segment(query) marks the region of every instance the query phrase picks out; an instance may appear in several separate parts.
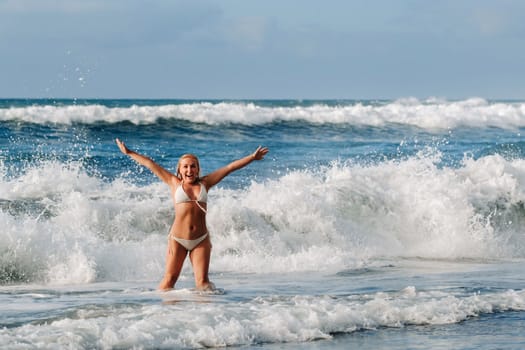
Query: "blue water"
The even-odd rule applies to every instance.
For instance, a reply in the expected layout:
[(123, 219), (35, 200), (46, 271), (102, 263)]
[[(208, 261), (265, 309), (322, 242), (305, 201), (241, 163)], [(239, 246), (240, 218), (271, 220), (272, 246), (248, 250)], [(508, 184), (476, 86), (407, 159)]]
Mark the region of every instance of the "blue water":
[[(327, 101), (265, 100), (258, 101), (204, 100), (0, 100), (0, 345), (4, 348), (196, 348), (203, 347), (322, 348), (405, 349), (409, 348), (518, 349), (524, 348), (525, 286), (525, 101), (491, 101), (475, 98), (459, 101), (406, 99), (391, 101), (331, 100)], [(160, 293), (154, 290), (163, 274), (166, 236), (174, 216), (168, 188), (117, 150), (115, 137), (173, 171), (179, 156), (189, 152), (198, 154), (204, 174), (252, 152), (259, 144), (271, 148), (267, 157), (229, 176), (210, 192), (208, 220), (213, 244), (211, 277), (220, 290), (214, 294), (194, 293), (191, 267), (187, 263), (174, 292)]]

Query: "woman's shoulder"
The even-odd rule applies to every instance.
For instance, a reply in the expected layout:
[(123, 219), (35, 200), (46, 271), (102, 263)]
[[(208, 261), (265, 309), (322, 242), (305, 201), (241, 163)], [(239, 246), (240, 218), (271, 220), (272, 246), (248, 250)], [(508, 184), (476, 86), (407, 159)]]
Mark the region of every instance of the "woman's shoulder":
[(204, 186), (207, 190), (213, 185), (210, 185), (208, 177), (208, 175), (204, 176), (200, 178), (199, 179), (199, 183)]
[(175, 175), (173, 173), (171, 177), (170, 176), (169, 186), (174, 190), (181, 184), (181, 180)]

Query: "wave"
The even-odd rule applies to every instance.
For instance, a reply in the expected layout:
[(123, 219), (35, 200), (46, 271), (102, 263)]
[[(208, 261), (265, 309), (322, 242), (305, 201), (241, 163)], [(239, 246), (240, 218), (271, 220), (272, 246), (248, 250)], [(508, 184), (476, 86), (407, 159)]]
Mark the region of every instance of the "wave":
[(40, 104), (24, 106), (17, 104), (0, 109), (0, 121), (19, 121), (40, 124), (54, 123), (63, 124), (83, 123), (87, 124), (128, 122), (139, 125), (156, 123), (162, 119), (172, 119), (213, 125), (235, 123), (246, 125), (257, 125), (282, 121), (303, 121), (316, 124), (330, 123), (369, 126), (382, 126), (392, 124), (406, 125), (426, 129), (449, 129), (463, 126), (481, 128), (494, 127), (512, 129), (525, 127), (525, 102), (492, 102), (479, 98), (473, 98), (459, 101), (403, 99), (394, 101), (383, 102), (365, 101), (328, 101), (283, 103), (283, 101), (220, 101), (210, 102), (202, 101), (173, 103), (167, 100), (161, 104), (144, 105), (144, 102), (120, 107), (107, 103), (62, 105), (44, 105)]
[[(338, 334), (349, 334), (357, 331), (411, 326), (446, 325), (459, 323), (480, 315), (525, 310), (525, 292), (510, 290), (481, 294), (460, 295), (445, 291), (423, 291), (410, 286), (401, 290), (346, 296), (262, 296), (249, 301), (231, 302), (195, 302), (178, 305), (135, 305), (130, 303), (119, 305), (87, 305), (74, 312), (67, 310), (66, 314), (18, 327), (0, 329), (0, 344), (15, 344), (23, 339), (30, 344), (37, 344), (47, 349), (61, 348), (66, 342), (69, 347), (82, 348), (87, 346), (98, 348), (167, 348), (192, 348), (217, 347), (306, 342), (331, 338)], [(51, 338), (49, 334), (62, 334)], [(442, 336), (451, 330), (444, 330)], [(179, 290), (174, 295), (181, 295)]]
[[(214, 245), (213, 272), (271, 273), (295, 271), (330, 271), (363, 267), (385, 258), (472, 259), (483, 260), (525, 258), (525, 237), (522, 229), (525, 223), (525, 160), (508, 160), (495, 154), (477, 159), (465, 158), (459, 168), (438, 167), (441, 155), (437, 152), (420, 152), (417, 156), (369, 165), (336, 162), (318, 169), (305, 171), (295, 170), (276, 178), (250, 184), (240, 189), (219, 187), (210, 191), (210, 206), (208, 221)], [(109, 281), (140, 280), (162, 275), (167, 233), (174, 217), (167, 187), (159, 182), (146, 185), (134, 184), (123, 175), (113, 180), (103, 179), (87, 172), (79, 162), (47, 161), (31, 165), (17, 177), (0, 176), (0, 225), (4, 228), (0, 234), (0, 283), (39, 282), (52, 284)]]

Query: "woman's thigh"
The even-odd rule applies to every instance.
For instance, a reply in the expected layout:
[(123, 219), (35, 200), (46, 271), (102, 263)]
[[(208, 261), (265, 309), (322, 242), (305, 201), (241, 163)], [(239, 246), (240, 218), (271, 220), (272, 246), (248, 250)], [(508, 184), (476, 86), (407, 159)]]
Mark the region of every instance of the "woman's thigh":
[(210, 238), (208, 237), (190, 252), (190, 258), (193, 268), (195, 277), (195, 281), (198, 287), (203, 283), (209, 282), (208, 275), (212, 247)]
[(166, 273), (173, 275), (179, 275), (183, 265), (185, 259), (187, 255), (187, 250), (175, 241), (170, 239), (168, 243), (167, 253), (166, 258)]

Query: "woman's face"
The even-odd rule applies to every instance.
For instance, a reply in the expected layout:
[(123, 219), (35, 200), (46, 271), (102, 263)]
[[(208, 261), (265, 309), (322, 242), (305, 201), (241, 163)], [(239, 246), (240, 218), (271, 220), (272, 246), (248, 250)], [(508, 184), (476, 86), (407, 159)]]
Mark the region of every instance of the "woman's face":
[(197, 159), (190, 157), (185, 157), (180, 160), (179, 165), (178, 172), (184, 182), (193, 183), (198, 180), (199, 174), (200, 168), (199, 170), (199, 165)]

